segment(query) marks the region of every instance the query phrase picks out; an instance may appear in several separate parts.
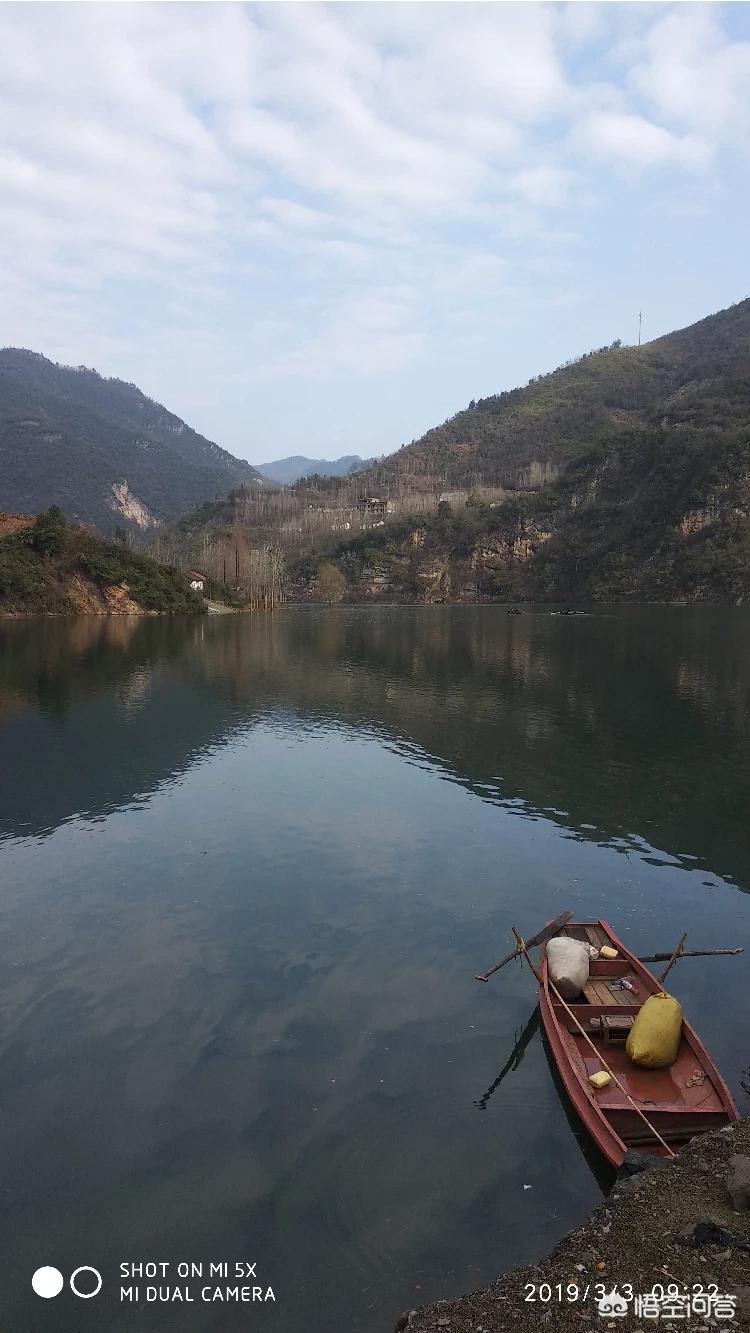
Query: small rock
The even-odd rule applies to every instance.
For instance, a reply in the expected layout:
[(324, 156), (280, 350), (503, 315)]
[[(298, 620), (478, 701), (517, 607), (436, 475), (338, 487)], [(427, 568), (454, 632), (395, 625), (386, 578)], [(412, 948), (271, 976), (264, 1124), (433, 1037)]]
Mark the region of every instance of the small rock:
[(619, 1181), (618, 1188), (619, 1194), (625, 1196), (633, 1196), (640, 1197), (637, 1192), (643, 1188), (643, 1179), (641, 1173), (628, 1176)]
[(750, 1208), (750, 1156), (735, 1154), (730, 1157), (728, 1165), (729, 1168), (726, 1179), (727, 1190), (734, 1209), (739, 1212)]
[(699, 1217), (681, 1233), (676, 1236), (677, 1242), (695, 1249), (705, 1245), (732, 1245), (735, 1240), (733, 1233), (712, 1219), (705, 1217)]
[(641, 1152), (635, 1149), (628, 1149), (618, 1172), (618, 1183), (623, 1179), (647, 1171), (669, 1169), (671, 1159), (660, 1158), (650, 1154)]

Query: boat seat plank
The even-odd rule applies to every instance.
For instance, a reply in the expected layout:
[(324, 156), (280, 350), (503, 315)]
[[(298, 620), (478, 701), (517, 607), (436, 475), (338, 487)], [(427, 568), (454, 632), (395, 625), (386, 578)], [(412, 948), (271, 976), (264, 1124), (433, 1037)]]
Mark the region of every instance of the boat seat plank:
[[(615, 1013), (634, 1015), (633, 1007), (622, 1004), (619, 999), (604, 1006), (597, 1003), (593, 1006), (588, 1000), (572, 1002), (569, 1006), (575, 1017), (585, 1025), (590, 1022), (599, 1020), (600, 1012)], [(567, 1013), (557, 1001), (553, 1000), (553, 1010), (563, 1022), (567, 1017)]]

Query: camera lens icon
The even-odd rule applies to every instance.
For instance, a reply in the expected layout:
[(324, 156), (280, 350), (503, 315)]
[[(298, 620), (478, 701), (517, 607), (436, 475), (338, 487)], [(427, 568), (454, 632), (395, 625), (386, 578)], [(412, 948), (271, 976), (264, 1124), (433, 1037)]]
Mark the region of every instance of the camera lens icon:
[[(96, 1268), (88, 1265), (82, 1265), (75, 1269), (68, 1280), (72, 1293), (82, 1299), (90, 1299), (98, 1294), (102, 1286), (102, 1276)], [(51, 1299), (57, 1296), (64, 1286), (63, 1274), (54, 1266), (43, 1266), (36, 1270), (32, 1277), (32, 1288), (37, 1295), (44, 1299)]]
[(59, 1294), (64, 1284), (63, 1274), (56, 1268), (51, 1266), (44, 1266), (37, 1269), (32, 1276), (32, 1288), (37, 1295), (44, 1299), (51, 1299)]
[[(69, 1280), (69, 1284), (73, 1293), (78, 1297), (84, 1299), (89, 1299), (97, 1295), (101, 1289), (102, 1285), (102, 1277), (98, 1270), (91, 1266), (87, 1265), (83, 1265), (74, 1270)], [(81, 1290), (76, 1283), (76, 1279), (83, 1274), (91, 1274), (95, 1284), (92, 1290)], [(88, 1287), (91, 1283), (92, 1278), (86, 1278), (84, 1285)]]

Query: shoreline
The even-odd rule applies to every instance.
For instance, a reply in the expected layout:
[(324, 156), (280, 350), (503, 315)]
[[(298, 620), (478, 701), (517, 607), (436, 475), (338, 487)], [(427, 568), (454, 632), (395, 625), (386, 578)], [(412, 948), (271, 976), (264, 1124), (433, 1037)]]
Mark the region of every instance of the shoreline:
[[(557, 609), (570, 604), (545, 601), (469, 601), (460, 599), (439, 602), (435, 601), (379, 600), (365, 598), (355, 601), (345, 599), (333, 606), (311, 598), (290, 597), (274, 610), (286, 609), (315, 608), (330, 611), (358, 608), (434, 608), (457, 607), (467, 608), (490, 607), (505, 608), (508, 614), (521, 615), (543, 609), (547, 615), (564, 618), (589, 617), (601, 609), (609, 608), (652, 607), (683, 609), (690, 607), (721, 607), (742, 610), (742, 603), (700, 599), (685, 601), (618, 601), (575, 604), (569, 612)], [(99, 618), (200, 616), (206, 614), (241, 614), (253, 610), (247, 606), (231, 606), (207, 601), (203, 609), (174, 611), (143, 608), (117, 610), (113, 609), (48, 611), (32, 610), (7, 610), (0, 608), (0, 620), (43, 619), (77, 619), (93, 617)]]
[[(750, 1167), (750, 1115), (733, 1124), (693, 1139), (671, 1163), (656, 1158), (642, 1173), (618, 1177), (611, 1193), (594, 1207), (579, 1227), (571, 1231), (538, 1263), (512, 1269), (489, 1285), (454, 1299), (438, 1301), (404, 1312), (396, 1322), (392, 1333), (530, 1333), (580, 1330), (619, 1329), (627, 1333), (644, 1333), (650, 1328), (686, 1333), (710, 1333), (715, 1327), (736, 1331), (750, 1329), (750, 1194), (741, 1208), (734, 1208), (726, 1186), (732, 1172), (729, 1159), (738, 1154)], [(599, 1314), (598, 1299), (615, 1287), (626, 1295), (628, 1283), (634, 1296), (652, 1291), (655, 1285), (675, 1286), (691, 1296), (697, 1288), (715, 1283), (719, 1294), (736, 1296), (734, 1319), (694, 1312), (689, 1305), (672, 1321), (667, 1317), (647, 1317), (630, 1302), (625, 1313), (608, 1318)]]

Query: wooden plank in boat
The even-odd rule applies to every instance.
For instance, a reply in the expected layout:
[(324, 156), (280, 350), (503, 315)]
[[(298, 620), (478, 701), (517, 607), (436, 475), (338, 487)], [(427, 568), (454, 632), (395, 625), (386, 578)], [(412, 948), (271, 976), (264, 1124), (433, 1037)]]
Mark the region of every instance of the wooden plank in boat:
[(591, 977), (584, 987), (584, 993), (589, 1003), (596, 1006), (607, 1005), (614, 1003), (619, 1003), (619, 999), (614, 1001), (608, 987), (602, 982)]
[(625, 989), (610, 986), (606, 977), (591, 975), (584, 991), (589, 1003), (597, 1005), (618, 1006), (628, 1008), (639, 1008), (642, 1002), (642, 998)]
[(608, 942), (606, 935), (599, 926), (585, 926), (585, 928), (589, 941), (594, 947), (599, 948)]

